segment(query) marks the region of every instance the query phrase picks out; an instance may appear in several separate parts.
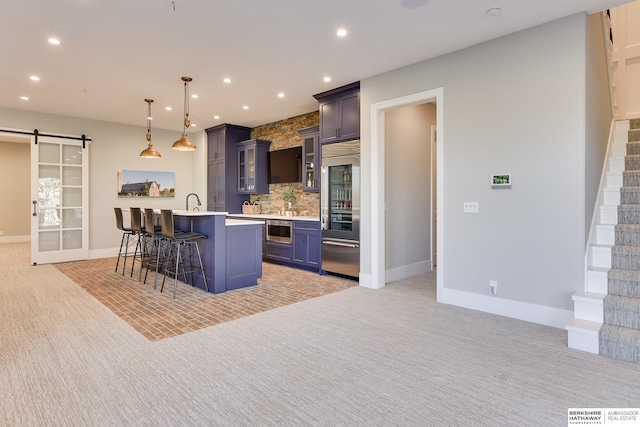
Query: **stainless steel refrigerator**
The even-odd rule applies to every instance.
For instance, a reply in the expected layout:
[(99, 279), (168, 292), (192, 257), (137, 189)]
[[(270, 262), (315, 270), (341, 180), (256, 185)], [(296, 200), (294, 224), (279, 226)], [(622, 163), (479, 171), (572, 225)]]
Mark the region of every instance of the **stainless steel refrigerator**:
[(321, 222), (322, 244), (322, 270), (358, 278), (360, 268), (360, 230), (359, 226), (360, 212), (360, 140), (321, 145), (322, 160), (321, 167)]

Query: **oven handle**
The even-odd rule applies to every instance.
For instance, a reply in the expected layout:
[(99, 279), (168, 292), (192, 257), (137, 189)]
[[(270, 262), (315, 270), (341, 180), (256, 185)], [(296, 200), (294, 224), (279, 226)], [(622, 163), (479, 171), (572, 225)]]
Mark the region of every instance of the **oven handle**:
[(334, 240), (323, 240), (321, 244), (325, 244), (335, 246), (348, 247), (353, 248), (357, 248), (359, 247), (359, 243), (352, 243)]

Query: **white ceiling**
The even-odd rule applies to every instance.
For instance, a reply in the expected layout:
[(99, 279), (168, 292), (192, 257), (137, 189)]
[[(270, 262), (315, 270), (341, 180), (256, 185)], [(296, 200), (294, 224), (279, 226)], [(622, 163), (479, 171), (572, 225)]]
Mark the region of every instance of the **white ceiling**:
[[(3, 0), (0, 16), (0, 106), (4, 107), (145, 126), (147, 106), (144, 98), (153, 98), (153, 128), (182, 130), (183, 76), (193, 77), (189, 92), (200, 97), (189, 101), (192, 121), (201, 130), (222, 122), (252, 127), (317, 110), (314, 94), (559, 18), (584, 11), (591, 13), (628, 2), (624, 0), (428, 0), (423, 7), (404, 8), (399, 0)], [(499, 17), (487, 16), (486, 11), (493, 6), (503, 8)], [(349, 30), (346, 38), (337, 38), (336, 31), (340, 26)], [(62, 41), (57, 47), (46, 42), (53, 35)], [(34, 74), (42, 79), (38, 82), (29, 81)], [(222, 83), (225, 76), (233, 79), (231, 84)], [(327, 75), (333, 78), (328, 84), (321, 80)], [(285, 98), (277, 98), (278, 92), (285, 92)], [(174, 111), (166, 112), (164, 106), (172, 106)], [(402, 0), (414, 4), (420, 0)]]

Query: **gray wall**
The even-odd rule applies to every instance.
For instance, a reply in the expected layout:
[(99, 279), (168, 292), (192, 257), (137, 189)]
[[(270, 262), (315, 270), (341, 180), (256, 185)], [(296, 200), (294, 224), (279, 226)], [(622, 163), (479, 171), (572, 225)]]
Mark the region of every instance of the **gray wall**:
[[(371, 110), (371, 104), (442, 87), (444, 94), (444, 128), (438, 131), (444, 145), (444, 206), (439, 206), (445, 218), (444, 235), (444, 288), (488, 296), (489, 280), (498, 280), (499, 298), (568, 310), (571, 306), (570, 294), (582, 285), (585, 238), (585, 100), (586, 14), (579, 14), (500, 38), (483, 44), (367, 79), (361, 82), (363, 177), (370, 173)], [(492, 173), (512, 173), (514, 187), (509, 190), (491, 190), (488, 179)], [(364, 235), (361, 272), (371, 274), (370, 243)], [(479, 201), (480, 214), (464, 214), (462, 207), (465, 201)], [(367, 179), (363, 179), (362, 206), (370, 206), (371, 188)], [(362, 228), (371, 230), (371, 213), (363, 209)]]
[(586, 213), (585, 232), (588, 235), (596, 201), (607, 145), (611, 122), (613, 118), (605, 53), (605, 48), (601, 14), (589, 15), (587, 22), (586, 89), (586, 114), (585, 127), (586, 131), (585, 150), (585, 209)]
[[(134, 126), (30, 112), (0, 108), (0, 128), (5, 129), (38, 130), (42, 133), (54, 133), (74, 135), (86, 135), (92, 139), (90, 146), (89, 206), (90, 248), (93, 256), (107, 256), (100, 251), (118, 247), (121, 235), (115, 227), (113, 207), (118, 206), (125, 208), (132, 206), (159, 208), (164, 207), (176, 209), (184, 209), (185, 197), (191, 191), (197, 192), (206, 207), (205, 131), (192, 132), (188, 136), (200, 149), (193, 153), (180, 153), (170, 149), (171, 144), (180, 137), (181, 128), (177, 128), (175, 132), (152, 129), (152, 139), (155, 148), (161, 152), (162, 159), (140, 159), (139, 154), (146, 146), (146, 126)], [(176, 197), (172, 200), (163, 199), (157, 200), (146, 198), (138, 200), (134, 203), (129, 199), (118, 199), (117, 194), (116, 175), (118, 169), (170, 171), (175, 172)]]
[(2, 202), (0, 206), (0, 228), (5, 236), (30, 236), (30, 214), (31, 210), (30, 201), (30, 144), (11, 142), (3, 142), (0, 136), (0, 182), (2, 182)]
[(430, 201), (431, 155), (430, 151), (431, 125), (435, 125), (436, 116), (434, 104), (421, 104), (388, 111), (385, 115), (385, 170), (391, 172), (385, 174), (386, 230), (386, 268), (390, 270), (418, 263), (428, 263), (430, 259), (430, 242), (431, 236)]

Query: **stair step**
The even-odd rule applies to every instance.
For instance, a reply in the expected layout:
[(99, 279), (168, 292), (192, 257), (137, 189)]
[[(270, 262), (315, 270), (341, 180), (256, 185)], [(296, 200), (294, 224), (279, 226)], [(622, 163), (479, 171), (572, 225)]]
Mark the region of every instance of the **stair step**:
[(613, 325), (636, 329), (640, 330), (640, 299), (614, 295), (608, 295), (604, 298), (603, 305), (603, 323)]
[(581, 292), (576, 292), (571, 296), (574, 303), (574, 314), (575, 318), (585, 320), (601, 323), (603, 323), (603, 302), (607, 294), (601, 293), (585, 292), (579, 291)]
[(636, 204), (640, 204), (640, 186), (624, 186), (620, 188), (619, 203), (622, 204), (629, 204), (631, 205)]
[(601, 323), (574, 318), (570, 319), (565, 328), (568, 332), (568, 347), (571, 348), (595, 354), (599, 354), (599, 348), (600, 344), (599, 335), (599, 331), (602, 325)]
[(620, 120), (615, 122), (614, 127), (614, 133), (618, 134), (619, 133), (624, 133), (626, 137), (626, 133), (630, 130), (631, 123), (633, 119), (629, 120)]
[(640, 140), (636, 139), (632, 140), (631, 138), (632, 132), (630, 131), (629, 133), (628, 142), (626, 145), (626, 155), (636, 155), (640, 154)]
[(587, 291), (596, 293), (607, 294), (608, 288), (608, 271), (611, 269), (605, 268), (601, 268), (590, 266), (587, 271)]
[(631, 204), (622, 204), (617, 207), (617, 224), (640, 224), (640, 206)]
[(620, 246), (616, 245), (611, 248), (611, 268), (627, 270), (640, 270), (640, 247), (634, 246)]
[[(618, 224), (613, 226), (614, 230), (614, 241), (615, 245), (624, 246), (640, 246), (640, 224)], [(602, 232), (604, 238), (604, 229)]]
[(640, 330), (633, 329), (612, 325), (605, 324), (600, 328), (599, 335), (599, 354), (615, 359), (636, 363), (640, 363)]
[(597, 219), (600, 224), (613, 225), (618, 224), (618, 218), (619, 214), (618, 210), (618, 206), (600, 206), (598, 210), (598, 217)]
[(622, 180), (622, 186), (625, 187), (629, 187), (640, 186), (640, 171), (623, 171), (622, 174), (623, 179)]
[(640, 170), (640, 155), (626, 155), (624, 161), (624, 171)]
[(611, 295), (616, 295), (636, 298), (640, 298), (640, 271), (634, 270), (614, 269), (610, 269), (607, 274), (607, 293)]
[(640, 130), (638, 129), (634, 129), (636, 130), (630, 130), (628, 133), (628, 141), (629, 143), (633, 143), (639, 141), (640, 141)]
[(636, 129), (640, 129), (640, 118), (634, 118), (629, 120), (629, 129), (632, 130)]
[[(619, 190), (619, 188), (623, 186), (624, 179), (623, 178), (623, 174), (618, 172), (607, 172), (606, 175), (606, 184), (605, 188), (610, 189), (614, 189)], [(640, 177), (640, 174), (638, 174), (639, 176)]]
[[(589, 261), (588, 259), (589, 266), (601, 268), (606, 269), (610, 269), (612, 266), (612, 250), (613, 246), (607, 245), (591, 245), (589, 253)], [(625, 260), (621, 258), (620, 262), (624, 262)]]
[(607, 245), (612, 246), (616, 244), (615, 235), (615, 225), (607, 224), (595, 224), (595, 245)]
[[(621, 199), (622, 193), (620, 188), (616, 189), (604, 188), (603, 191), (603, 203), (606, 205), (612, 205), (616, 206), (620, 204), (622, 200)], [(634, 204), (634, 196), (631, 192), (627, 197), (629, 201), (629, 204)]]

